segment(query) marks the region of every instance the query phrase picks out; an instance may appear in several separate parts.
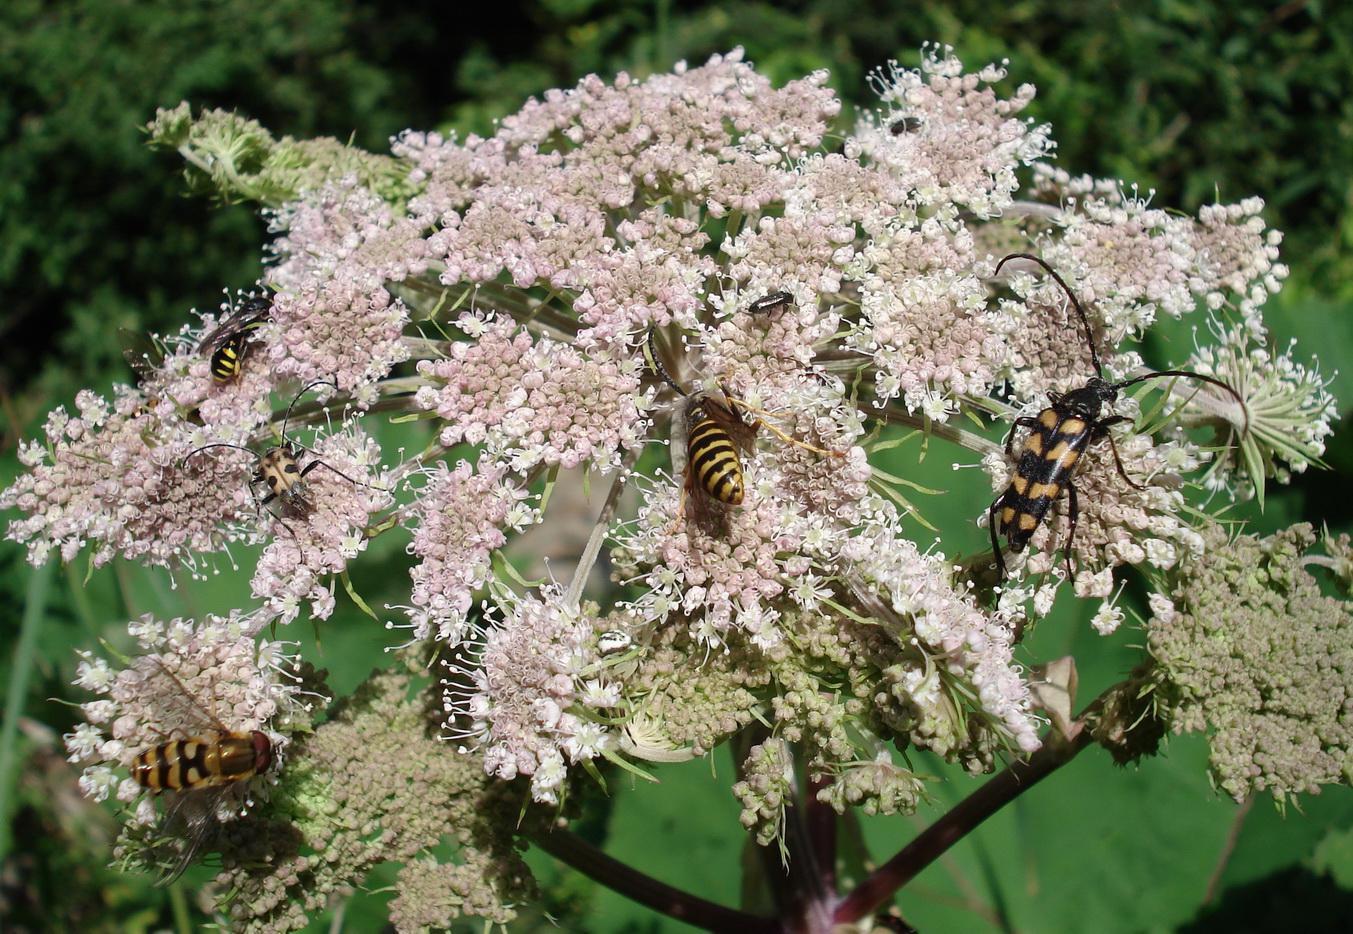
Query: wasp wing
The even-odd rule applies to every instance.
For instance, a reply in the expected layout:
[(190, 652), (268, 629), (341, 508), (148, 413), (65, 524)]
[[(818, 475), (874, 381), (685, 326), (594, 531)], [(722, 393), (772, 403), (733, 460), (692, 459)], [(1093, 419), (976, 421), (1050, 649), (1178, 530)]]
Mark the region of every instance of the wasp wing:
[(202, 339), (199, 345), (199, 351), (205, 354), (213, 353), (233, 337), (263, 322), (271, 313), (273, 305), (270, 297), (254, 297), (246, 300), (223, 319)]

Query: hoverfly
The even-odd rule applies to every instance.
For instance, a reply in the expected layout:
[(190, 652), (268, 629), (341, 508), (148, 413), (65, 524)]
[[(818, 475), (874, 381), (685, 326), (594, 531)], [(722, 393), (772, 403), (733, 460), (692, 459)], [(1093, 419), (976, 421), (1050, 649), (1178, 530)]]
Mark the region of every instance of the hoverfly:
[(899, 119), (890, 125), (889, 130), (892, 135), (897, 136), (917, 131), (922, 125), (921, 119), (913, 116), (907, 116)]
[(998, 535), (1005, 535), (1011, 552), (1020, 554), (1065, 488), (1068, 498), (1068, 534), (1065, 549), (1069, 578), (1071, 574), (1071, 551), (1079, 515), (1077, 492), (1072, 481), (1082, 453), (1098, 440), (1107, 439), (1119, 474), (1134, 490), (1147, 488), (1128, 478), (1108, 430), (1114, 425), (1131, 420), (1125, 416), (1100, 417), (1104, 407), (1116, 401), (1121, 389), (1150, 379), (1181, 376), (1219, 386), (1235, 398), (1246, 418), (1245, 431), (1249, 430), (1244, 401), (1233, 387), (1213, 377), (1182, 370), (1158, 371), (1113, 383), (1105, 379), (1088, 316), (1067, 283), (1043, 260), (1035, 255), (1018, 253), (1004, 257), (996, 269), (997, 276), (1005, 263), (1013, 259), (1027, 259), (1040, 265), (1068, 297), (1081, 321), (1096, 374), (1080, 388), (1063, 393), (1049, 392), (1049, 405), (1035, 416), (1017, 417), (1005, 441), (1006, 456), (1014, 460), (1012, 444), (1016, 428), (1030, 429), (1009, 486), (989, 509), (989, 530), (996, 564), (1002, 580), (1007, 570), (999, 544)]
[(356, 485), (370, 487), (370, 485), (354, 479), (316, 457), (302, 468), (298, 462), (303, 453), (310, 453), (308, 448), (287, 438), (286, 427), (295, 404), (304, 394), (317, 385), (338, 386), (330, 380), (318, 380), (302, 388), (287, 409), (282, 425), (280, 442), (260, 455), (246, 447), (224, 442), (212, 443), (189, 452), (185, 460), (212, 448), (228, 448), (245, 452), (257, 457), (257, 463), (250, 481), (251, 486), (265, 486), (269, 491), (258, 503), (266, 509), (274, 501), (280, 503), (282, 515), (267, 510), (285, 525), (285, 518), (304, 520), (313, 512), (314, 506), (310, 498), (306, 477), (319, 467), (323, 467), (345, 480)]
[(246, 781), (269, 770), (274, 758), (272, 742), (263, 730), (231, 731), (190, 693), (184, 684), (157, 658), (152, 658), (158, 670), (156, 676), (168, 679), (170, 694), (176, 697), (174, 717), (179, 721), (173, 731), (183, 735), (145, 749), (134, 756), (130, 776), (141, 786), (168, 799), (160, 819), (158, 836), (181, 839), (173, 864), (155, 884), (162, 887), (175, 881), (202, 850), (216, 828), (218, 809), (232, 797), (242, 795)]
[(264, 324), (272, 310), (272, 298), (267, 296), (256, 296), (245, 300), (200, 341), (199, 350), (204, 354), (210, 354), (210, 369), (214, 383), (221, 385), (235, 381), (240, 375), (251, 344), (255, 336), (253, 332)]
[(748, 422), (743, 413), (760, 412), (735, 399), (721, 386), (722, 400), (709, 391), (686, 392), (673, 380), (662, 363), (656, 347), (654, 332), (650, 328), (644, 342), (645, 359), (652, 371), (681, 396), (683, 401), (674, 424), (674, 436), (685, 438), (685, 480), (678, 520), (689, 500), (694, 523), (711, 535), (721, 535), (726, 529), (729, 509), (744, 502), (745, 485), (741, 456), (753, 452), (757, 430), (763, 425), (783, 440), (825, 456), (844, 457), (841, 453), (824, 450), (796, 440), (758, 417)]

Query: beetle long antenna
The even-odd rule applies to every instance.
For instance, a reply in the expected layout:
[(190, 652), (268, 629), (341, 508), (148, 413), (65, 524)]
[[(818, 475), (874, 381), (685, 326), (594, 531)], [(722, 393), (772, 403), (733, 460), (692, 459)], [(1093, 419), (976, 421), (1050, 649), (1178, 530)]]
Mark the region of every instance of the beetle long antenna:
[(282, 425), (281, 437), (285, 440), (287, 437), (287, 426), (294, 407), (301, 398), (314, 387), (318, 385), (328, 385), (334, 387), (335, 391), (339, 389), (335, 381), (324, 379), (313, 381), (305, 386), (298, 392), (289, 405), (286, 411)]
[(681, 396), (686, 397), (690, 394), (683, 390), (671, 377), (661, 361), (656, 344), (655, 329), (650, 327), (646, 334), (643, 346), (643, 351), (646, 362), (652, 371), (659, 376)]
[(317, 458), (309, 463), (301, 472), (300, 476), (303, 478), (316, 468), (323, 467), (350, 483), (368, 488), (369, 489), (385, 492), (391, 492), (385, 488), (377, 486), (354, 479), (331, 465)]
[(997, 266), (994, 275), (999, 275), (1002, 266), (1011, 259), (1026, 259), (1038, 264), (1060, 287), (1067, 296), (1078, 314), (1083, 325), (1093, 364), (1099, 377), (1103, 379), (1103, 372), (1097, 351), (1092, 328), (1085, 312), (1074, 293), (1058, 273), (1045, 261), (1036, 255), (1025, 253), (1014, 253), (1003, 258)]
[(1242, 434), (1248, 434), (1249, 428), (1249, 420), (1248, 409), (1244, 400), (1235, 388), (1221, 380), (1203, 374), (1187, 371), (1168, 370), (1149, 373), (1115, 384), (1115, 388), (1120, 389), (1151, 379), (1159, 377), (1179, 377), (1200, 380), (1222, 388), (1235, 399), (1240, 408), (1243, 418)]
[(248, 448), (234, 444), (221, 442), (206, 445), (193, 450), (184, 455), (181, 462), (185, 462), (190, 458), (204, 451), (214, 448), (228, 448), (245, 452), (256, 458), (258, 457), (257, 453)]

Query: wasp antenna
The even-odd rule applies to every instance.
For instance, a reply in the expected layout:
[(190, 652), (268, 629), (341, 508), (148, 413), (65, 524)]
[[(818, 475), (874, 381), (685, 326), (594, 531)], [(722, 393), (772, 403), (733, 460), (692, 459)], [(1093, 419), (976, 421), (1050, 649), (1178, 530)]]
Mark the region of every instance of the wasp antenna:
[(656, 344), (655, 329), (650, 327), (646, 334), (643, 346), (645, 360), (651, 370), (676, 391), (680, 395), (684, 397), (689, 396), (671, 377), (661, 361)]
[(1239, 406), (1243, 417), (1242, 434), (1248, 434), (1249, 428), (1249, 420), (1248, 409), (1243, 398), (1236, 389), (1224, 381), (1203, 374), (1187, 371), (1167, 370), (1153, 372), (1116, 384), (1119, 389), (1151, 379), (1161, 377), (1179, 377), (1199, 380), (1220, 387), (1232, 396)]
[(1001, 269), (1006, 262), (1012, 259), (1024, 259), (1036, 263), (1050, 276), (1065, 293), (1076, 311), (1083, 325), (1092, 361), (1098, 376), (1103, 379), (1103, 372), (1096, 347), (1093, 331), (1086, 314), (1077, 297), (1060, 275), (1044, 260), (1036, 255), (1025, 253), (1015, 253), (1006, 256), (998, 263), (994, 275), (999, 275)]

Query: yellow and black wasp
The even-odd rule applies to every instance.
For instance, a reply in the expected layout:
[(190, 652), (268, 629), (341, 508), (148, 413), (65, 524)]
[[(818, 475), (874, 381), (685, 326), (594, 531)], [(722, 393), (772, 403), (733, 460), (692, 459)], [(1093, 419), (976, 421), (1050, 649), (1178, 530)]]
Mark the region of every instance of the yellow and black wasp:
[(175, 880), (201, 851), (216, 826), (218, 808), (242, 790), (246, 781), (269, 770), (275, 755), (270, 737), (261, 730), (232, 731), (195, 699), (179, 679), (156, 657), (154, 677), (164, 682), (174, 725), (170, 732), (181, 735), (139, 752), (132, 761), (131, 777), (142, 786), (167, 798), (160, 822), (160, 836), (179, 840), (170, 870), (155, 884), (164, 886)]
[(239, 378), (256, 331), (266, 322), (272, 311), (273, 304), (270, 296), (256, 296), (245, 300), (210, 332), (204, 336), (199, 346), (201, 353), (210, 354), (210, 370), (213, 380), (219, 385), (230, 383)]
[(224, 442), (212, 443), (196, 449), (186, 455), (185, 460), (212, 448), (227, 448), (246, 452), (256, 457), (257, 461), (250, 483), (255, 486), (265, 486), (268, 492), (258, 503), (265, 508), (275, 501), (281, 505), (282, 515), (268, 511), (281, 521), (287, 518), (303, 520), (309, 517), (314, 508), (305, 477), (321, 466), (352, 484), (370, 487), (370, 485), (354, 479), (316, 457), (303, 467), (298, 464), (303, 453), (310, 453), (308, 448), (287, 438), (286, 428), (296, 402), (313, 387), (320, 385), (338, 386), (329, 380), (318, 380), (304, 387), (288, 407), (282, 426), (280, 442), (260, 455), (246, 447)]
[(1146, 489), (1128, 477), (1110, 436), (1112, 426), (1131, 420), (1125, 416), (1100, 417), (1105, 406), (1115, 402), (1121, 389), (1147, 380), (1166, 377), (1190, 378), (1216, 385), (1234, 397), (1244, 414), (1244, 401), (1232, 386), (1212, 377), (1183, 370), (1158, 371), (1113, 383), (1105, 379), (1096, 347), (1093, 330), (1084, 309), (1063, 279), (1041, 257), (1019, 253), (1004, 257), (996, 269), (997, 276), (1006, 262), (1015, 259), (1029, 260), (1041, 266), (1068, 297), (1083, 326), (1096, 374), (1081, 388), (1062, 393), (1049, 392), (1049, 405), (1036, 415), (1017, 418), (1004, 444), (1007, 457), (1014, 458), (1012, 443), (1016, 428), (1030, 429), (1010, 484), (989, 509), (989, 530), (996, 564), (1002, 580), (1007, 570), (997, 535), (1005, 535), (1011, 553), (1022, 552), (1065, 488), (1068, 500), (1067, 571), (1071, 577), (1071, 553), (1079, 512), (1077, 492), (1072, 481), (1081, 456), (1090, 445), (1107, 438), (1119, 474), (1133, 489)]
[(745, 494), (745, 482), (741, 458), (753, 451), (757, 431), (762, 425), (785, 441), (825, 456), (844, 457), (842, 453), (823, 450), (795, 439), (759, 418), (748, 421), (744, 414), (759, 411), (731, 397), (725, 387), (720, 387), (721, 398), (709, 391), (687, 392), (674, 381), (662, 363), (656, 347), (654, 333), (650, 328), (644, 343), (645, 359), (652, 371), (683, 398), (673, 425), (674, 443), (685, 443), (685, 479), (679, 517), (689, 501), (692, 521), (709, 535), (720, 536), (726, 531), (729, 508), (742, 504)]

